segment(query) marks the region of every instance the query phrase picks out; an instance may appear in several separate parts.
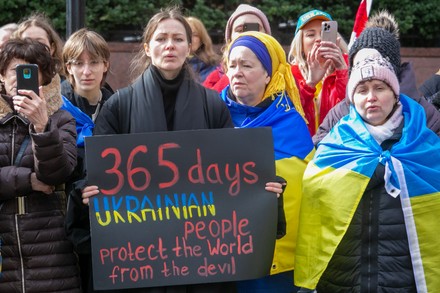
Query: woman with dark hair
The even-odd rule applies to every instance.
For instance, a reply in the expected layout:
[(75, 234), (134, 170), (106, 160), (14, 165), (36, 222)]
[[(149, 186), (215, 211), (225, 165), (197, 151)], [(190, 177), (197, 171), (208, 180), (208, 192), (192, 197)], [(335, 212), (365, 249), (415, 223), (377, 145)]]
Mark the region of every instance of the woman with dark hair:
[[(0, 292), (80, 292), (80, 285), (77, 267), (77, 261), (72, 246), (66, 238), (64, 227), (65, 198), (63, 190), (59, 186), (63, 185), (76, 165), (76, 142), (75, 122), (70, 114), (60, 109), (62, 102), (60, 93), (43, 86), (51, 82), (56, 71), (56, 62), (45, 45), (29, 39), (8, 41), (0, 53), (0, 77), (4, 87), (0, 100), (0, 217), (1, 253), (3, 260), (0, 282)], [(39, 94), (29, 90), (17, 90), (16, 66), (20, 64), (37, 64), (40, 88)]]
[[(193, 79), (186, 61), (190, 51), (191, 29), (184, 17), (178, 9), (174, 8), (161, 11), (151, 18), (144, 30), (142, 48), (132, 61), (132, 71), (134, 82), (127, 87), (119, 90), (103, 105), (102, 109), (95, 122), (94, 135), (110, 135), (136, 133), (221, 128), (233, 127), (229, 111), (216, 92), (205, 88)], [(235, 292), (235, 284), (228, 282), (220, 283), (158, 287), (128, 290), (131, 292), (190, 292), (194, 293), (205, 292), (216, 293)], [(90, 197), (97, 195), (100, 191), (98, 186), (87, 186), (84, 181), (83, 184), (77, 184), (75, 192), (83, 198), (83, 203), (88, 204)]]

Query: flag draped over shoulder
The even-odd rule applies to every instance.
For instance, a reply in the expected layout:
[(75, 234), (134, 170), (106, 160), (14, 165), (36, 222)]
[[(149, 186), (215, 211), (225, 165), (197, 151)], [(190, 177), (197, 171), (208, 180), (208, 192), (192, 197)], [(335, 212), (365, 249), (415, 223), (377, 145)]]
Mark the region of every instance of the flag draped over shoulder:
[(70, 102), (66, 97), (62, 96), (63, 104), (61, 108), (67, 111), (74, 117), (76, 121), (77, 141), (77, 147), (84, 147), (84, 141), (85, 137), (92, 136), (93, 133), (94, 123), (91, 118), (77, 107)]
[(359, 5), (354, 23), (353, 29), (349, 43), (348, 48), (349, 46), (349, 49), (356, 39), (361, 33), (365, 27), (366, 24), (368, 20), (368, 17), (370, 13), (372, 2), (374, 0), (361, 0), (361, 2)]
[(440, 211), (440, 138), (432, 131), (426, 127), (426, 117), (421, 106), (406, 96), (400, 95), (404, 118), (404, 126), (401, 139), (388, 151), (383, 151), (367, 130), (361, 118), (351, 105), (350, 113), (342, 119), (320, 143), (314, 158), (306, 168), (303, 184), (303, 194), (296, 256), (295, 285), (308, 288), (316, 288), (318, 282), (346, 231), (368, 183), (378, 164), (384, 164), (386, 169), (385, 182), (387, 190), (392, 195), (392, 189), (400, 190), (400, 195), (409, 241), (409, 245), (418, 292), (436, 292), (440, 290), (440, 254), (438, 254), (438, 236), (440, 232), (439, 217)]
[(225, 102), (229, 109), (235, 126), (239, 128), (271, 127), (273, 136), (274, 145), (276, 170), (277, 174), (287, 180), (287, 186), (284, 192), (284, 210), (286, 211), (287, 233), (283, 238), (277, 240), (271, 273), (274, 274), (294, 270), (294, 253), (297, 233), (299, 210), (301, 199), (302, 181), (302, 177), (307, 164), (314, 154), (314, 146), (304, 120), (300, 114), (296, 111), (291, 100), (285, 95), (278, 95), (268, 108), (247, 106), (235, 102), (227, 97), (229, 85), (221, 92), (221, 97)]

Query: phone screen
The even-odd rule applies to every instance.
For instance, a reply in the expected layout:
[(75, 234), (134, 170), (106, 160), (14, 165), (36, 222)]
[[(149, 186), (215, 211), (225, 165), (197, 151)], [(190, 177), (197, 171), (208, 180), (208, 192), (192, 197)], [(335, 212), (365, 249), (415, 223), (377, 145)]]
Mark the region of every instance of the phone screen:
[(34, 64), (19, 64), (16, 68), (17, 86), (17, 90), (24, 89), (29, 90), (33, 90), (38, 96), (39, 92), (39, 86), (38, 69), (38, 65)]
[(244, 23), (243, 28), (243, 32), (250, 31), (259, 31), (259, 24), (257, 23)]

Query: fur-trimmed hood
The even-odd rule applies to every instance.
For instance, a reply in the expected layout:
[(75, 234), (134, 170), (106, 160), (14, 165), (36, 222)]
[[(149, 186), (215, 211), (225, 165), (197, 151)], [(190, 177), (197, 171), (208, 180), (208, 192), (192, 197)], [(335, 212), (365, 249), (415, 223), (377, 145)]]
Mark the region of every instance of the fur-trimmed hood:
[[(61, 96), (60, 78), (59, 74), (55, 75), (50, 84), (43, 86), (43, 91), (46, 101), (47, 109), (49, 117), (61, 107), (63, 103)], [(0, 119), (4, 118), (8, 113), (13, 113), (11, 97), (6, 96), (2, 95), (0, 98)]]

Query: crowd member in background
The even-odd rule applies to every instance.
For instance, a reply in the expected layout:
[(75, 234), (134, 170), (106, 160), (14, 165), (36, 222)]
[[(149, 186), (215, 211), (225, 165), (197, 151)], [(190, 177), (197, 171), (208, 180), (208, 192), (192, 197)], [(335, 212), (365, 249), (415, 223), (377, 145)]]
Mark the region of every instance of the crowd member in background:
[(53, 27), (49, 18), (47, 18), (44, 14), (40, 13), (35, 13), (20, 21), (19, 25), (16, 31), (14, 32), (13, 37), (18, 38), (30, 38), (38, 41), (46, 45), (50, 50), (52, 57), (60, 64), (57, 69), (57, 75), (55, 75), (53, 82), (60, 82), (61, 78), (64, 78), (65, 75), (63, 70), (62, 61), (62, 53), (63, 43), (60, 37)]
[(9, 40), (14, 31), (17, 29), (18, 25), (15, 23), (10, 23), (5, 25), (4, 24), (1, 28), (0, 26), (0, 51), (3, 46), (4, 43), (8, 40)]
[(426, 100), (431, 103), (440, 111), (440, 69), (439, 71), (430, 77), (430, 78), (423, 82), (423, 83), (419, 88), (420, 93), (421, 93)]
[[(247, 31), (258, 31), (266, 33), (270, 35), (271, 33), (271, 29), (270, 24), (265, 14), (257, 8), (246, 4), (240, 4), (228, 20), (225, 31), (225, 48), (231, 43), (231, 41), (241, 33)], [(223, 57), (223, 61), (216, 69), (210, 73), (203, 84), (207, 88), (213, 89), (220, 93), (229, 83), (228, 77), (224, 73), (224, 55)], [(227, 54), (225, 49), (224, 51), (223, 54)]]
[(328, 13), (318, 10), (311, 10), (301, 15), (298, 19), (295, 35), (292, 41), (288, 55), (288, 59), (291, 64), (291, 70), (300, 92), (302, 103), (308, 123), (309, 132), (313, 137), (318, 127), (332, 107), (345, 98), (345, 93), (348, 76), (346, 56), (343, 52), (340, 46), (346, 48), (345, 42), (339, 37), (336, 44), (328, 41), (321, 41), (321, 26), (322, 22), (332, 20), (332, 18)]
[[(354, 43), (350, 49), (349, 56), (349, 66), (353, 66), (353, 59), (355, 54), (361, 49), (367, 48), (378, 51), (382, 56), (391, 62), (398, 77), (400, 77), (399, 81), (401, 86), (401, 93), (407, 95), (416, 91), (414, 81), (406, 78), (402, 78), (402, 68), (406, 71), (411, 67), (405, 66), (401, 67), (400, 44), (396, 36), (395, 29), (397, 29), (397, 24), (386, 19), (386, 14), (381, 14), (384, 19), (381, 21), (373, 21), (377, 25), (383, 25), (383, 27), (376, 27), (367, 23), (369, 27), (365, 29)], [(320, 126), (316, 134), (313, 138), (314, 144), (317, 145), (322, 139), (339, 120), (349, 112), (349, 100), (345, 99), (334, 107), (331, 110)], [(433, 105), (423, 98), (419, 96), (409, 96), (422, 105), (426, 113), (427, 126), (440, 136), (440, 114)], [(413, 74), (407, 72), (406, 76), (410, 76)]]
[(437, 224), (440, 205), (440, 138), (426, 126), (424, 108), (408, 96), (400, 94), (399, 80), (393, 69), (399, 68), (393, 65), (376, 50), (360, 49), (355, 54), (347, 89), (348, 98), (351, 104), (349, 114), (340, 119), (319, 144), (315, 156), (305, 172), (301, 205), (296, 259), (295, 284), (319, 292), (436, 292), (440, 290), (440, 280), (437, 275), (440, 268), (440, 257), (437, 250), (440, 228)]
[(89, 215), (87, 207), (82, 204), (81, 196), (75, 197), (76, 193), (70, 193), (75, 182), (85, 177), (85, 161), (84, 138), (92, 135), (95, 120), (104, 104), (113, 93), (109, 88), (104, 86), (107, 73), (109, 69), (110, 50), (108, 45), (101, 35), (93, 31), (83, 28), (72, 34), (65, 43), (63, 50), (63, 62), (67, 76), (61, 85), (61, 92), (63, 96), (63, 109), (69, 111), (76, 121), (78, 155), (77, 159), (78, 163), (74, 172), (66, 184), (66, 192), (68, 196), (68, 202), (66, 220), (66, 229), (69, 240), (73, 243), (79, 259), (82, 287), (86, 292), (94, 291), (91, 276), (90, 234)]
[(228, 48), (227, 63), (227, 75), (229, 79), (229, 85), (222, 91), (221, 96), (229, 109), (235, 126), (240, 128), (271, 127), (273, 135), (277, 175), (287, 181), (283, 197), (286, 223), (283, 230), (279, 229), (271, 271), (271, 275), (260, 279), (238, 282), (238, 292), (278, 292), (296, 292), (297, 288), (293, 284), (294, 254), (296, 239), (303, 173), (309, 160), (313, 157), (314, 148), (306, 125), (298, 91), (290, 71), (290, 67), (286, 60), (286, 55), (281, 45), (271, 36), (261, 32), (244, 32), (234, 39)]
[[(0, 79), (4, 86), (0, 101), (0, 217), (1, 253), (3, 260), (0, 282), (0, 292), (80, 292), (80, 283), (76, 257), (71, 244), (67, 239), (64, 228), (65, 198), (64, 190), (59, 188), (73, 171), (76, 164), (76, 142), (75, 122), (70, 114), (60, 109), (62, 101), (59, 91), (52, 91), (42, 86), (50, 83), (56, 71), (56, 60), (52, 58), (47, 47), (39, 42), (28, 39), (10, 39), (0, 53)], [(37, 64), (40, 88), (39, 94), (30, 90), (17, 90), (16, 65), (29, 63)]]
[[(17, 29), (18, 25), (14, 23), (10, 23), (0, 27), (0, 52), (2, 48), (4, 43), (9, 40), (14, 31)], [(2, 90), (2, 86), (0, 82), (0, 91)]]
[(196, 75), (196, 79), (201, 83), (203, 83), (208, 75), (219, 65), (221, 58), (214, 50), (213, 46), (212, 41), (204, 25), (198, 18), (192, 17), (185, 18), (191, 27), (192, 33), (191, 49), (190, 56), (188, 61)]
[[(94, 135), (107, 135), (200, 129), (227, 128), (233, 126), (229, 111), (216, 92), (205, 88), (192, 78), (191, 71), (186, 61), (190, 52), (191, 28), (180, 11), (176, 8), (162, 10), (150, 19), (144, 30), (141, 51), (133, 58), (132, 69), (134, 82), (129, 86), (119, 90), (104, 104), (100, 113), (95, 122)], [(191, 292), (195, 293), (204, 292), (214, 293), (235, 292), (235, 283), (224, 282), (208, 284), (172, 286), (138, 289), (133, 289), (128, 292)], [(89, 198), (100, 192), (98, 186), (90, 186), (84, 181), (82, 187), (79, 183), (75, 191), (83, 197), (83, 203), (88, 204)], [(282, 192), (281, 188), (274, 191)]]

